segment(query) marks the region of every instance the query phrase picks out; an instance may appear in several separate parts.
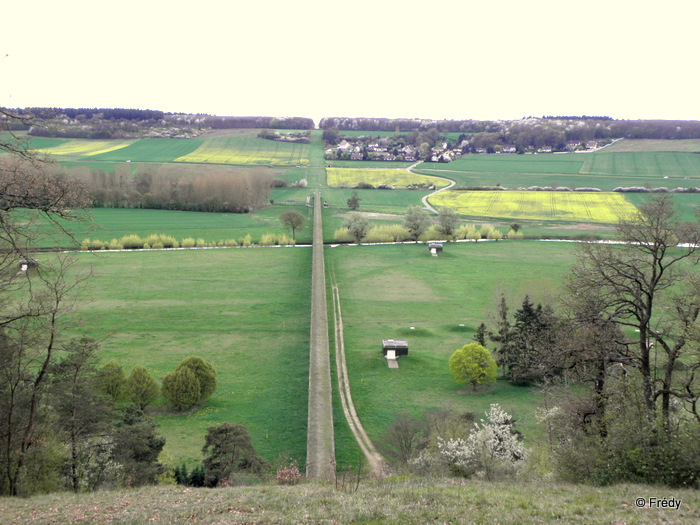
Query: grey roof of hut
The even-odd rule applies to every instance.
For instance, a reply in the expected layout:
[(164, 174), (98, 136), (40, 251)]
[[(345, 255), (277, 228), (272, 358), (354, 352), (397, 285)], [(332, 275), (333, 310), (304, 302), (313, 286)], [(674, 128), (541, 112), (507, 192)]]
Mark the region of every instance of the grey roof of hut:
[(388, 349), (407, 348), (408, 344), (406, 340), (383, 339), (382, 343), (383, 349)]

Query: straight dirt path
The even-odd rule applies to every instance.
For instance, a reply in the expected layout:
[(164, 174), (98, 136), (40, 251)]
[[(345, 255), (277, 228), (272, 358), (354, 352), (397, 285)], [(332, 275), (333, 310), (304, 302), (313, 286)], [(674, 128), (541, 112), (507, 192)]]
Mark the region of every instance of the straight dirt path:
[(332, 385), (331, 381), (325, 272), (324, 263), (322, 226), (322, 211), (320, 193), (315, 193), (314, 198), (311, 313), (308, 414), (306, 473), (307, 478), (321, 480), (333, 480), (335, 476), (335, 456), (332, 401)]
[(335, 352), (338, 387), (343, 411), (352, 432), (370, 466), (372, 475), (382, 477), (389, 474), (388, 465), (383, 457), (379, 454), (363, 428), (354, 406), (351, 395), (345, 354), (342, 315), (338, 285), (332, 273), (331, 278), (334, 322), (335, 330)]

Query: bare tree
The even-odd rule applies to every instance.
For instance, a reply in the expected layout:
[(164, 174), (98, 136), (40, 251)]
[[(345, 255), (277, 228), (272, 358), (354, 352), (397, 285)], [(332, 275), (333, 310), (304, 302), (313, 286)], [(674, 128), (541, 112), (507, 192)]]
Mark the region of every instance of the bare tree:
[[(11, 154), (0, 161), (0, 340), (0, 361), (0, 439), (2, 443), (0, 492), (19, 496), (28, 460), (41, 446), (43, 436), (39, 431), (42, 419), (49, 368), (53, 361), (60, 334), (61, 317), (71, 308), (71, 299), (87, 278), (77, 276), (71, 258), (61, 255), (49, 257), (37, 264), (31, 257), (39, 237), (37, 224), (42, 220), (52, 226), (54, 232), (68, 233), (66, 224), (83, 216), (80, 209), (88, 204), (87, 196), (80, 183), (49, 174), (45, 168), (45, 163), (11, 136), (0, 143), (0, 149)], [(12, 122), (24, 121), (6, 110), (0, 110), (1, 126), (10, 130)]]
[[(635, 330), (635, 337), (621, 340), (624, 360), (640, 372), (646, 409), (650, 420), (656, 415), (657, 401), (661, 400), (661, 417), (666, 426), (669, 422), (670, 401), (672, 397), (683, 399), (692, 405), (696, 417), (700, 419), (696, 407), (699, 392), (693, 383), (694, 375), (680, 389), (675, 381), (678, 360), (687, 351), (687, 344), (693, 335), (692, 329), (700, 311), (700, 298), (698, 294), (697, 273), (692, 267), (698, 262), (700, 242), (700, 226), (695, 223), (680, 223), (670, 197), (662, 194), (651, 198), (649, 202), (641, 207), (641, 213), (633, 219), (621, 221), (617, 229), (625, 245), (617, 246), (589, 243), (583, 243), (567, 284), (573, 300), (578, 296), (592, 305), (594, 299), (598, 311), (594, 314), (606, 322), (612, 322), (624, 329)], [(655, 364), (654, 357), (660, 348), (666, 358)]]
[(304, 226), (306, 219), (303, 214), (295, 210), (290, 210), (282, 213), (279, 217), (279, 219), (285, 229), (291, 230), (294, 241), (295, 237), (296, 230), (301, 230)]

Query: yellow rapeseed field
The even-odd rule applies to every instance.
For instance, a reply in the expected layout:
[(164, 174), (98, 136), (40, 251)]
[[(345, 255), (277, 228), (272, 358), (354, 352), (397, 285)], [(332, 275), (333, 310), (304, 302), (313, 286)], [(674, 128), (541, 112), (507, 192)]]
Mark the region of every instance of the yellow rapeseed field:
[(444, 206), (453, 208), (461, 214), (472, 216), (540, 220), (552, 220), (582, 222), (615, 223), (622, 218), (627, 218), (636, 213), (637, 209), (625, 199), (623, 194), (611, 192), (567, 192), (545, 191), (453, 191), (449, 190), (437, 194), (430, 198), (430, 204), (439, 207)]
[(86, 141), (76, 140), (72, 140), (68, 142), (55, 147), (36, 150), (40, 153), (55, 155), (91, 156), (109, 152), (129, 146), (132, 142), (128, 141), (100, 141), (92, 140)]
[(327, 168), (327, 182), (329, 186), (336, 187), (354, 187), (361, 183), (367, 183), (376, 186), (382, 184), (390, 185), (399, 188), (406, 188), (409, 186), (423, 184), (429, 186), (434, 184), (437, 188), (447, 186), (448, 182), (440, 178), (414, 174), (405, 170), (397, 169), (368, 169), (346, 168)]

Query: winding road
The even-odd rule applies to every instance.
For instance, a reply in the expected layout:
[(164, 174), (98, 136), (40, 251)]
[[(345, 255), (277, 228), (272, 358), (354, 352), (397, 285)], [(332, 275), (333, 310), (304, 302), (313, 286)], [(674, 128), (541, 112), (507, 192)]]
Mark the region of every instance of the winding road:
[[(428, 203), (428, 198), (453, 187), (456, 183), (455, 181), (447, 178), (430, 175), (432, 177), (449, 182), (448, 186), (444, 187), (424, 196), (422, 199), (423, 206), (428, 210), (436, 214), (440, 213)], [(423, 161), (419, 161), (410, 166), (406, 167), (405, 171), (412, 173), (414, 168), (419, 165)]]

